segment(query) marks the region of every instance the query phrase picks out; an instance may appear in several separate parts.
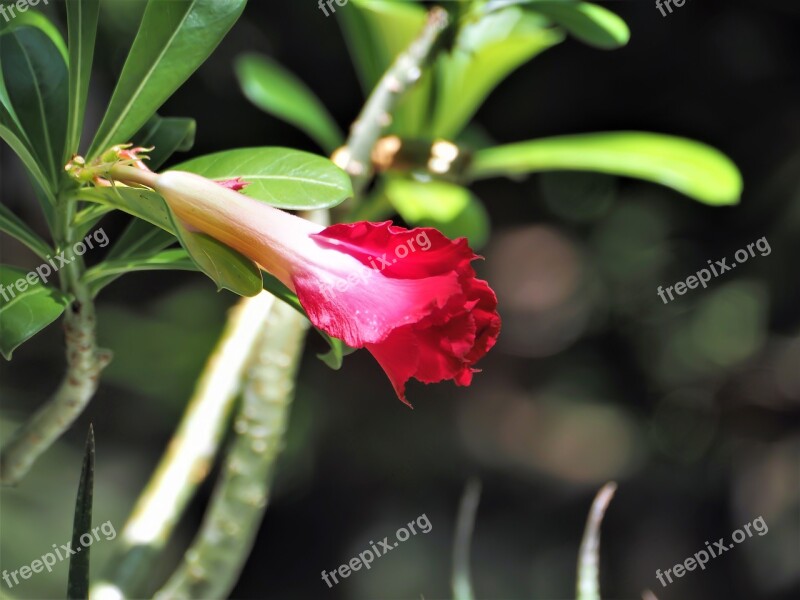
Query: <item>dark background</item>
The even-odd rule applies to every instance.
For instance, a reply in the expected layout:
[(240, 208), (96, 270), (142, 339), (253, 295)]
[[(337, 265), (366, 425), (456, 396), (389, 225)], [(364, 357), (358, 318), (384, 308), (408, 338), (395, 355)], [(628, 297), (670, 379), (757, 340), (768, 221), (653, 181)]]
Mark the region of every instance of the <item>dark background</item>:
[[(800, 595), (800, 239), (800, 5), (792, 0), (690, 1), (664, 19), (651, 1), (606, 3), (628, 21), (633, 39), (625, 49), (605, 53), (569, 39), (511, 75), (477, 114), (477, 122), (499, 143), (588, 131), (639, 129), (682, 135), (712, 144), (733, 158), (744, 175), (745, 193), (739, 207), (711, 208), (654, 185), (602, 176), (566, 174), (483, 182), (473, 188), (490, 212), (494, 233), (478, 269), (498, 293), (505, 328), (471, 387), (410, 385), (413, 412), (397, 401), (383, 372), (366, 352), (355, 353), (334, 373), (313, 357), (323, 344), (312, 334), (272, 502), (234, 598), (448, 598), (453, 529), (460, 494), (471, 475), (484, 482), (472, 550), (473, 583), (479, 599), (574, 598), (575, 560), (586, 516), (595, 491), (609, 479), (620, 484), (603, 526), (601, 578), (603, 598), (636, 598), (648, 587), (662, 599), (790, 599)], [(116, 355), (88, 412), (16, 490), (2, 492), (2, 567), (26, 564), (69, 535), (83, 436), (91, 419), (97, 438), (95, 521), (112, 520), (118, 530), (163, 450), (234, 299), (197, 274), (136, 273), (112, 285), (99, 300), (100, 341)], [(237, 54), (254, 50), (269, 54), (296, 73), (317, 93), (345, 129), (364, 101), (336, 19), (324, 16), (313, 0), (251, 0), (242, 18), (212, 57), (160, 111), (162, 115), (194, 117), (199, 125), (196, 146), (186, 157), (236, 147), (271, 145), (319, 151), (303, 134), (254, 108), (239, 92), (231, 67)], [(51, 393), (63, 370), (61, 331), (55, 325), (16, 351), (13, 363), (1, 363), (4, 434)], [(92, 91), (90, 125), (97, 125), (136, 24), (132, 2), (107, 1)], [(665, 306), (655, 292), (764, 236), (773, 250)], [(424, 513), (433, 526), (330, 590), (319, 577)], [(770, 529), (663, 589), (654, 576), (760, 516)], [(3, 146), (1, 200), (44, 232), (19, 163)], [(192, 505), (166, 558), (152, 575), (151, 592), (168, 575), (202, 516), (210, 484)], [(12, 590), (15, 597), (45, 597), (63, 592), (67, 569), (63, 567)], [(1, 262), (33, 267), (37, 259), (4, 237)], [(127, 219), (116, 214), (102, 223), (113, 243)], [(99, 562), (114, 543), (102, 541), (92, 551)]]

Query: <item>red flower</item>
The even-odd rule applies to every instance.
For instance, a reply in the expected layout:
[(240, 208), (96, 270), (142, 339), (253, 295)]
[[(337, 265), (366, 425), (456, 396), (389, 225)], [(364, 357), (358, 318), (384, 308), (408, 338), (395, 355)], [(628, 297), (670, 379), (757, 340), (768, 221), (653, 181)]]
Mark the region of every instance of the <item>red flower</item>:
[(163, 196), (177, 216), (190, 226), (216, 238), (252, 259), (295, 292), (314, 326), (356, 348), (366, 347), (387, 373), (399, 398), (405, 403), (405, 384), (412, 377), (427, 384), (452, 379), (458, 385), (470, 385), (474, 365), (495, 343), (500, 327), (496, 296), (486, 282), (476, 278), (470, 263), (477, 258), (463, 238), (453, 241), (431, 227), (410, 230), (385, 223), (361, 222), (324, 228), (223, 187), (207, 179), (187, 173), (167, 172), (152, 179), (154, 189)]

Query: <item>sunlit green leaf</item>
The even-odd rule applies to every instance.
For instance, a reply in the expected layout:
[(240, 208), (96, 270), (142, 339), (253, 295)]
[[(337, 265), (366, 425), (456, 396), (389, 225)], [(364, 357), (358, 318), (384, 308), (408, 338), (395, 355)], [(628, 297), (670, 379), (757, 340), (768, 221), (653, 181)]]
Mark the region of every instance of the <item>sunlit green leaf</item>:
[(207, 58), (238, 19), (247, 0), (149, 0), (136, 38), (123, 68), (106, 113), (88, 155), (92, 157), (116, 143), (125, 143), (188, 78)]
[(236, 63), (236, 73), (243, 92), (248, 99), (259, 108), (300, 128), (316, 141), (323, 150), (329, 154), (343, 143), (342, 133), (325, 107), (307, 86), (293, 74), (268, 57), (255, 54), (247, 54), (239, 58)]
[(564, 35), (557, 30), (547, 27), (547, 23), (539, 16), (516, 7), (511, 7), (464, 24), (458, 34), (454, 48), (450, 52), (442, 54), (436, 64), (437, 86), (435, 113), (431, 134), (435, 137), (454, 138), (467, 123), (494, 88), (514, 70), (545, 50), (562, 41)]
[(458, 185), (441, 181), (421, 182), (403, 179), (393, 179), (386, 184), (384, 192), (401, 217), (412, 226), (420, 226), (435, 227), (450, 238), (467, 237), (472, 248), (481, 248), (487, 241), (490, 227), (487, 213), (482, 203), (467, 189)]
[(15, 29), (22, 27), (32, 27), (37, 28), (43, 32), (51, 40), (62, 57), (66, 64), (68, 61), (68, 53), (67, 46), (57, 26), (45, 16), (41, 12), (29, 10), (24, 12), (17, 11), (14, 17), (6, 21), (0, 21), (0, 34), (6, 33)]
[(0, 264), (0, 352), (7, 360), (11, 359), (13, 350), (61, 316), (69, 302), (69, 297), (58, 290), (42, 284), (36, 273), (31, 274), (21, 269)]
[(337, 205), (352, 195), (352, 185), (348, 175), (325, 157), (285, 148), (265, 147), (261, 148), (245, 148), (220, 152), (196, 158), (175, 166), (171, 170), (192, 172), (214, 180), (220, 180), (240, 177), (249, 183), (242, 193), (274, 206), (286, 209), (308, 209), (327, 208)]
[(728, 205), (738, 203), (742, 190), (742, 178), (735, 164), (718, 150), (699, 142), (665, 135), (642, 132), (610, 132), (539, 139), (480, 150), (475, 155), (470, 174), (473, 179), (557, 170), (593, 171), (648, 180), (674, 189), (704, 203), (712, 205)]
[(529, 4), (532, 9), (546, 16), (559, 25), (565, 28), (570, 34), (589, 45), (604, 49), (614, 49), (626, 45), (630, 38), (630, 32), (624, 20), (614, 13), (598, 5), (585, 2), (530, 0)]

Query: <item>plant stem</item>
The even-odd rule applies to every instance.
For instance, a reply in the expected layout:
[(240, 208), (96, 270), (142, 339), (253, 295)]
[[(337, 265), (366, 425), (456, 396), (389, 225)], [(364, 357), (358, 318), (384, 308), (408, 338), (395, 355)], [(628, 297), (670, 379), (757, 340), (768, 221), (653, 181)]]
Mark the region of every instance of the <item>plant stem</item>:
[(208, 360), (179, 426), (152, 477), (137, 502), (119, 537), (118, 548), (102, 579), (92, 591), (92, 597), (123, 597), (131, 593), (170, 537), (188, 502), (211, 468), (221, 440), (231, 408), (240, 390), (242, 376), (253, 353), (253, 347), (275, 301), (271, 294), (264, 292), (252, 298), (242, 298), (232, 310), (218, 344)]
[(234, 425), (236, 435), (226, 454), (224, 467), (202, 525), (182, 563), (166, 584), (154, 597), (158, 600), (178, 598), (211, 599), (228, 597), (248, 556), (267, 506), (275, 464), (283, 444), (305, 332), (308, 325), (306, 319), (282, 302), (276, 300), (261, 336), (253, 362), (246, 377), (242, 403)]
[(579, 550), (577, 587), (576, 594), (578, 600), (600, 600), (599, 569), (600, 527), (606, 511), (612, 499), (617, 488), (616, 482), (609, 482), (598, 492), (592, 504), (587, 521), (583, 538)]
[(351, 129), (346, 145), (334, 154), (333, 160), (351, 176), (355, 196), (359, 197), (369, 181), (372, 169), (370, 159), (372, 150), (380, 136), (382, 130), (391, 123), (391, 114), (400, 98), (422, 76), (422, 70), (429, 58), (438, 36), (448, 24), (448, 13), (440, 7), (434, 7), (429, 11), (427, 22), (421, 33), (403, 53), (399, 55), (378, 83)]
[[(73, 296), (74, 300), (66, 309), (64, 319), (67, 365), (67, 372), (54, 396), (35, 413), (14, 435), (4, 448), (0, 457), (0, 483), (13, 484), (19, 481), (29, 470), (37, 458), (44, 452), (67, 430), (81, 414), (97, 390), (100, 373), (111, 360), (111, 353), (96, 346), (95, 313), (94, 305), (88, 288), (82, 280), (84, 264), (80, 257), (74, 257), (64, 270), (59, 272), (62, 288)], [(74, 202), (60, 196), (57, 231), (58, 250), (69, 248), (74, 242), (73, 236), (72, 217), (75, 209)]]

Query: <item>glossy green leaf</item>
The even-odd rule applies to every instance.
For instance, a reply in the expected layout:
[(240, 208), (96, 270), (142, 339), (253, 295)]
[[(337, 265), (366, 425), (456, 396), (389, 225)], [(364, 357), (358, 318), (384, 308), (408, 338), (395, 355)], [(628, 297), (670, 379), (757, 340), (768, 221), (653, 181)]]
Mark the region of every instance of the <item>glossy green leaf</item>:
[(143, 128), (132, 137), (132, 142), (137, 146), (155, 148), (147, 154), (151, 157), (147, 163), (151, 170), (158, 170), (176, 151), (185, 152), (190, 150), (194, 144), (196, 132), (196, 121), (190, 118), (168, 117), (162, 117), (155, 115), (148, 120)]
[(24, 244), (35, 253), (43, 260), (52, 252), (47, 243), (43, 240), (34, 232), (18, 217), (5, 205), (0, 204), (0, 230), (12, 236)]
[(459, 30), (454, 48), (448, 53), (441, 55), (436, 65), (437, 83), (436, 104), (431, 136), (454, 139), (468, 122), (494, 88), (513, 71), (537, 55), (562, 41), (564, 35), (558, 30), (548, 28), (545, 20), (540, 16), (517, 7), (509, 8), (489, 14), (478, 20), (468, 22)]
[(403, 179), (392, 179), (385, 185), (384, 192), (401, 217), (412, 226), (434, 227), (450, 238), (467, 237), (473, 250), (482, 247), (488, 239), (490, 227), (487, 213), (481, 201), (467, 189), (455, 184), (441, 181), (421, 182)]
[(637, 178), (667, 186), (704, 203), (712, 205), (738, 204), (743, 186), (741, 175), (736, 166), (729, 158), (714, 148), (695, 141), (659, 134), (640, 132), (610, 132), (539, 139), (480, 150), (475, 155), (470, 174), (473, 179), (557, 170), (591, 171)]
[(250, 101), (264, 111), (298, 127), (309, 135), (328, 155), (344, 143), (343, 135), (325, 107), (309, 88), (297, 77), (270, 58), (256, 54), (248, 54), (238, 58), (236, 62), (236, 73), (243, 92)]
[(82, 128), (84, 119), (94, 52), (99, 12), (99, 0), (66, 0), (67, 13), (69, 48), (69, 102), (66, 141), (63, 156), (63, 162), (68, 161), (72, 154), (78, 154)]
[(152, 190), (123, 187), (118, 186), (114, 188), (85, 188), (76, 192), (75, 199), (98, 203), (117, 209), (144, 220), (174, 235), (171, 218), (163, 198)]
[(31, 151), (41, 166), (41, 171), (46, 174), (50, 189), (54, 189), (56, 179), (61, 171), (61, 161), (65, 138), (68, 91), (67, 67), (62, 56), (50, 38), (40, 29), (28, 26), (15, 29), (0, 35), (0, 66), (8, 100), (29, 142)]
[(208, 57), (238, 19), (247, 0), (149, 0), (137, 35), (121, 73), (106, 113), (96, 135), (88, 155), (92, 157), (116, 143), (125, 143), (188, 78)]
[(90, 554), (91, 544), (85, 545), (81, 542), (81, 537), (88, 534), (91, 538), (94, 483), (95, 444), (93, 427), (90, 423), (85, 445), (85, 449), (78, 489), (75, 506), (71, 547), (75, 552), (70, 554), (67, 591), (66, 597), (70, 600), (82, 600), (89, 597)]
[(542, 0), (529, 0), (531, 9), (544, 15), (565, 29), (572, 35), (587, 44), (603, 49), (615, 49), (626, 45), (630, 38), (630, 31), (624, 20), (614, 13), (598, 5), (585, 2)]
[(76, 197), (80, 199), (108, 205), (144, 220), (174, 234), (201, 271), (211, 278), (219, 289), (224, 288), (243, 296), (253, 296), (262, 289), (262, 284), (260, 271), (254, 262), (220, 242), (204, 234), (190, 232), (178, 221), (159, 194), (150, 190), (119, 187), (115, 188), (98, 188), (81, 190)]
[(192, 232), (187, 229), (167, 207), (171, 217), (172, 225), (178, 240), (199, 269), (215, 282), (219, 291), (224, 288), (242, 296), (254, 296), (261, 292), (263, 286), (261, 272), (257, 265), (253, 261), (219, 241), (205, 234)]
[(317, 155), (285, 148), (264, 147), (260, 148), (245, 148), (205, 155), (175, 166), (172, 170), (192, 172), (214, 180), (220, 180), (240, 177), (249, 183), (242, 193), (274, 206), (286, 209), (311, 209), (328, 208), (337, 205), (352, 195), (352, 185), (348, 175), (326, 158)]
[[(343, 357), (355, 351), (340, 340), (332, 337), (320, 329), (315, 329), (328, 344), (330, 348), (329, 351), (323, 354), (319, 354), (316, 356), (332, 369), (337, 370), (342, 367)], [(263, 272), (263, 288), (271, 293), (279, 299), (285, 302), (301, 314), (307, 317), (306, 313), (296, 295), (290, 290), (279, 280), (267, 272)]]
[(29, 273), (21, 269), (0, 264), (0, 351), (7, 361), (11, 359), (13, 350), (61, 316), (70, 300), (68, 296), (54, 288), (47, 287), (33, 277), (26, 279)]

